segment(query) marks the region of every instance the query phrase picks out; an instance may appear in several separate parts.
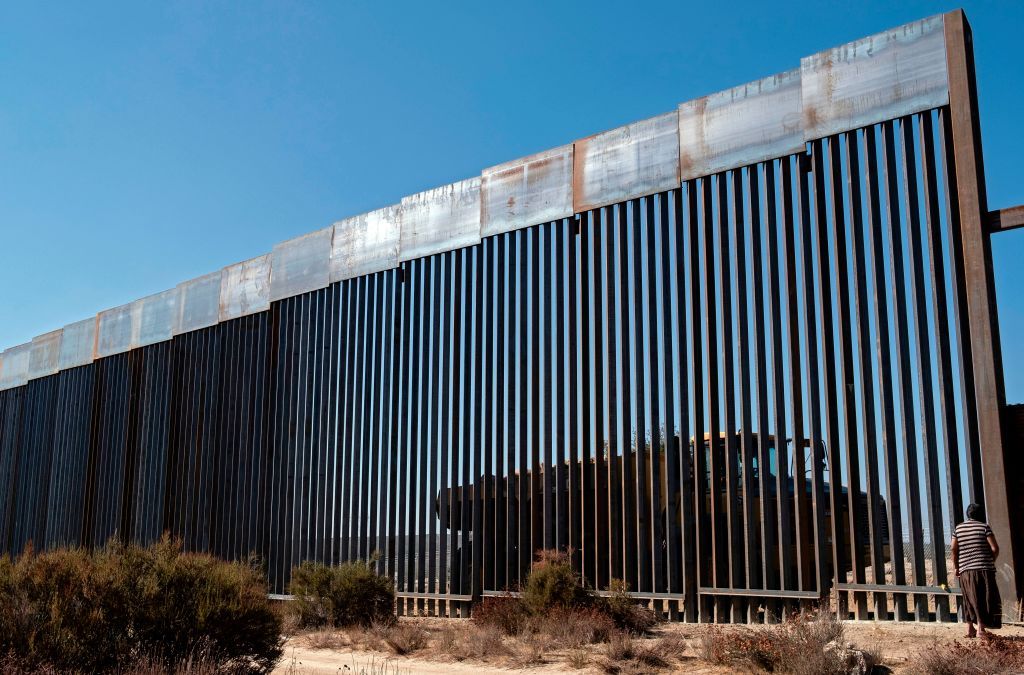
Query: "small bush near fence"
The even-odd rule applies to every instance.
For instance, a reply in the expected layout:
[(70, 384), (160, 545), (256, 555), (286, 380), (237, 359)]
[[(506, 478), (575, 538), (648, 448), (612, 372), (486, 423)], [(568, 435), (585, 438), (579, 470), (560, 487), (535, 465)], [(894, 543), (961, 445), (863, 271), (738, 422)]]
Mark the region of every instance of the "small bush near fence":
[(584, 586), (581, 579), (572, 567), (570, 553), (559, 551), (541, 551), (528, 576), (519, 597), (512, 595), (486, 598), (474, 607), (472, 615), (474, 622), (497, 629), (506, 635), (517, 635), (527, 632), (545, 634), (573, 647), (609, 641), (620, 631), (638, 635), (648, 632), (657, 622), (656, 613), (638, 604), (629, 593), (628, 584), (614, 579), (608, 596), (600, 596)]
[(271, 608), (263, 575), (251, 564), (225, 562), (207, 555), (183, 553), (179, 542), (166, 538), (149, 548), (113, 543), (93, 553), (78, 549), (57, 550), (34, 554), (30, 550), (15, 560), (0, 557), (0, 652), (8, 669), (78, 672), (130, 671), (143, 661), (170, 669), (199, 660), (223, 670), (259, 672), (270, 671), (281, 655), (280, 620)]
[(359, 561), (350, 562), (334, 567), (315, 562), (307, 561), (293, 569), (289, 589), (294, 598), (291, 608), (301, 626), (310, 627), (329, 625), (338, 627), (361, 626), (392, 622), (395, 618), (394, 609), (395, 596), (393, 583), (390, 578), (376, 573), (371, 563)]

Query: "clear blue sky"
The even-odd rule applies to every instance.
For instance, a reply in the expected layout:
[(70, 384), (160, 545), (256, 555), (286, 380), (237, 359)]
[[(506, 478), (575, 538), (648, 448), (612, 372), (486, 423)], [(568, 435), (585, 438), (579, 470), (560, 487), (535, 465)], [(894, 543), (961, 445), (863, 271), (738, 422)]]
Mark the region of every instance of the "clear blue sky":
[[(479, 173), (479, 169), (672, 108), (685, 100), (796, 66), (803, 55), (956, 6), (937, 2), (852, 2), (570, 3), (520, 1), (513, 3), (270, 3), (4, 3), (0, 13), (0, 349), (269, 249), (274, 243), (400, 199), (407, 194)], [(1024, 3), (967, 2), (965, 7), (974, 29), (990, 201), (993, 209), (1024, 202), (1019, 160), (1024, 154), (1020, 112), (1024, 107), (1024, 53), (1020, 48)], [(1024, 232), (999, 235), (994, 243), (1009, 400), (1024, 401), (1024, 354), (1013, 346), (1024, 327)]]

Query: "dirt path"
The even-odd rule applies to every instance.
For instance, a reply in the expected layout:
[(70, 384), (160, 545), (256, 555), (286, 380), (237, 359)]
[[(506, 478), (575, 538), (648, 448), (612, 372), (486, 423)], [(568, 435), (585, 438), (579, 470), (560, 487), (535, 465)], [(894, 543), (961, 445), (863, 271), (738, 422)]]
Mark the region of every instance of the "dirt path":
[[(470, 661), (434, 660), (423, 657), (397, 656), (381, 652), (373, 652), (345, 647), (322, 649), (311, 648), (304, 637), (293, 637), (287, 641), (284, 657), (274, 673), (293, 675), (305, 674), (314, 675), (338, 674), (353, 675), (454, 675), (476, 673), (503, 673), (518, 672), (513, 668), (504, 668), (491, 664)], [(936, 644), (948, 644), (963, 637), (964, 626), (957, 624), (880, 623), (851, 621), (844, 624), (845, 640), (860, 648), (880, 652), (885, 664), (898, 673), (914, 662), (916, 655)], [(675, 634), (687, 646), (682, 655), (682, 664), (674, 671), (709, 675), (721, 675), (731, 671), (726, 668), (711, 666), (697, 659), (697, 646), (705, 626), (691, 624), (663, 624), (651, 641)], [(567, 663), (565, 654), (553, 652), (545, 655), (545, 663), (533, 665), (526, 669), (531, 673), (599, 672), (592, 667), (588, 670), (575, 670)], [(458, 620), (429, 619), (432, 627), (446, 626), (457, 629), (465, 624)], [(1024, 637), (1024, 626), (1006, 626), (999, 635)], [(594, 646), (595, 657), (600, 649)]]

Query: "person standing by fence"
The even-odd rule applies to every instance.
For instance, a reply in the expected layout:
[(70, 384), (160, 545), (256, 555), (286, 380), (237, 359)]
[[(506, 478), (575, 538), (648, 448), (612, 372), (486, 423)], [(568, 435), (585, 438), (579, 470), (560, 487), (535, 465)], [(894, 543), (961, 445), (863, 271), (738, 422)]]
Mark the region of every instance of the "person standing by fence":
[[(999, 554), (999, 547), (991, 529), (985, 520), (984, 508), (980, 505), (972, 503), (966, 509), (967, 520), (956, 526), (952, 538), (952, 556), (955, 573), (960, 582), (965, 620), (968, 628), (967, 637), (972, 638), (978, 634), (987, 635), (987, 629), (1001, 629), (1001, 601), (996, 581), (995, 560)], [(978, 632), (974, 631), (977, 623)]]

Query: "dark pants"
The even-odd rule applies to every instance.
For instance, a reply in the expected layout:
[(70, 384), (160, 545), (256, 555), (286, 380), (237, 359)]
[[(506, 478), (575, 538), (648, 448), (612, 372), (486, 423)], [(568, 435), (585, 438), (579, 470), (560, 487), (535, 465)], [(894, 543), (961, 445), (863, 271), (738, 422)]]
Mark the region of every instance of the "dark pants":
[(973, 623), (979, 623), (986, 628), (1001, 628), (1002, 611), (1001, 606), (1001, 600), (996, 581), (996, 574), (994, 570), (964, 570), (959, 576), (964, 608), (964, 620)]

